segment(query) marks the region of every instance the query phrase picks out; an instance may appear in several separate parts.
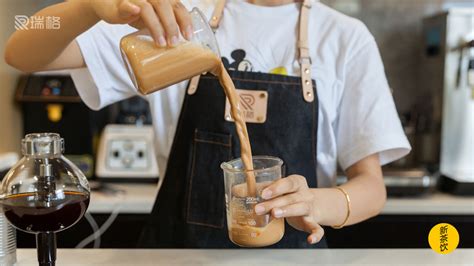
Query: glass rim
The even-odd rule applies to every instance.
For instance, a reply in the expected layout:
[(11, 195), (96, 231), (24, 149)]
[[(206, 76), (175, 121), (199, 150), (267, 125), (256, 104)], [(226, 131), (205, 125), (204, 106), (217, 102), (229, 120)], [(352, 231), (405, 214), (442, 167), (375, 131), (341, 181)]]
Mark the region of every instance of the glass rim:
[[(189, 13), (193, 13), (193, 12), (199, 15), (204, 23), (202, 23), (205, 28), (205, 30), (211, 33), (212, 35), (212, 44), (216, 50), (218, 56), (220, 57), (220, 51), (214, 31), (210, 25), (207, 18), (204, 14), (198, 7), (194, 7)], [(207, 47), (208, 49), (210, 48), (208, 47)]]
[(252, 157), (252, 161), (253, 161), (257, 159), (261, 160), (276, 161), (275, 165), (274, 165), (267, 167), (257, 169), (249, 170), (239, 169), (232, 167), (232, 164), (238, 161), (242, 161), (242, 159), (241, 158), (237, 158), (232, 160), (228, 162), (222, 162), (220, 166), (222, 170), (234, 173), (240, 173), (257, 172), (261, 172), (270, 170), (274, 169), (278, 167), (281, 168), (283, 164), (283, 160), (277, 157), (271, 156), (263, 156), (259, 155), (261, 156), (254, 156)]

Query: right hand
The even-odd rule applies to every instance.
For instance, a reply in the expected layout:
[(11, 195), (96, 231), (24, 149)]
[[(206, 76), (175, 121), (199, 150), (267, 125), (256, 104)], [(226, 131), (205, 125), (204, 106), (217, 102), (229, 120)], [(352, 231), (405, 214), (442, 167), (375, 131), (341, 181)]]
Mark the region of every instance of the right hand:
[(111, 24), (129, 24), (138, 28), (146, 27), (157, 44), (162, 47), (169, 45), (174, 46), (178, 44), (180, 30), (183, 37), (189, 40), (193, 34), (191, 17), (186, 8), (179, 0), (89, 0), (92, 8), (99, 18)]

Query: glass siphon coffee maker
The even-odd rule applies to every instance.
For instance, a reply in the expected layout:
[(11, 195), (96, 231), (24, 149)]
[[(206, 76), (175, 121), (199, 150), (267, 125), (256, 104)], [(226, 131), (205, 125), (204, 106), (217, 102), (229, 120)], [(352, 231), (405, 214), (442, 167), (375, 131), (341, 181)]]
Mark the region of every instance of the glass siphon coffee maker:
[(76, 166), (63, 156), (64, 148), (64, 140), (56, 133), (36, 133), (26, 135), (22, 142), (22, 152), (24, 156), (6, 175), (1, 185), (0, 192), (0, 204), (9, 222), (16, 228), (24, 232), (36, 234), (36, 240), (39, 266), (55, 266), (56, 254), (56, 237), (55, 233), (69, 228), (82, 218), (89, 204), (90, 190), (86, 177)]

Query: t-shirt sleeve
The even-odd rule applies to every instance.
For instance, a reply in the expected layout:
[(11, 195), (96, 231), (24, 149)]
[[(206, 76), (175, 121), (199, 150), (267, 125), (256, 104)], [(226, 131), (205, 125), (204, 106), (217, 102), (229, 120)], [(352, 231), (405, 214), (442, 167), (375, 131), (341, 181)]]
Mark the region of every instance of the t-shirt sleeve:
[(354, 52), (346, 62), (345, 71), (344, 91), (342, 96), (339, 113), (339, 120), (336, 133), (339, 165), (345, 170), (367, 156), (378, 153), (381, 164), (384, 165), (403, 157), (409, 153), (411, 149), (410, 145), (403, 130), (385, 74), (382, 60), (376, 43), (371, 34), (367, 42)]
[(137, 94), (123, 62), (119, 46), (120, 38), (136, 30), (127, 25), (112, 25), (105, 22), (101, 21), (87, 31), (76, 38), (87, 68), (75, 69), (70, 71), (72, 77), (79, 94), (84, 102), (92, 109), (96, 110), (118, 101), (128, 98)]

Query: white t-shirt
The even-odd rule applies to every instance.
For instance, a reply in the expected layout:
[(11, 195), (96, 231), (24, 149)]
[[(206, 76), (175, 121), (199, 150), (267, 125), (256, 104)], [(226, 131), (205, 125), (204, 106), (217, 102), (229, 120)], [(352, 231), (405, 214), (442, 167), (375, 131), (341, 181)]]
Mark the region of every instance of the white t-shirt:
[[(316, 1), (310, 10), (309, 29), (309, 44), (312, 61), (312, 74), (317, 84), (319, 103), (319, 131), (317, 147), (318, 173), (318, 186), (332, 186), (336, 181), (337, 162), (343, 170), (371, 154), (378, 153), (382, 164), (388, 163), (404, 156), (410, 151), (410, 146), (403, 131), (386, 78), (382, 61), (375, 40), (363, 23), (340, 13)], [(300, 3), (273, 7), (257, 6), (244, 1), (232, 0), (227, 2), (216, 36), (224, 62), (232, 69), (299, 76), (300, 67), (297, 58), (297, 30)], [(127, 25), (111, 25), (104, 22), (100, 22), (77, 38), (79, 45), (88, 68), (73, 70), (71, 74), (83, 100), (91, 109), (98, 109), (115, 102), (137, 94), (123, 64), (119, 48), (119, 40), (125, 35), (136, 30)], [(166, 166), (187, 84), (187, 80), (145, 97), (149, 101), (156, 135), (156, 147), (160, 176), (164, 176)], [(213, 9), (212, 1), (182, 1), (189, 8), (198, 5), (209, 18)]]

